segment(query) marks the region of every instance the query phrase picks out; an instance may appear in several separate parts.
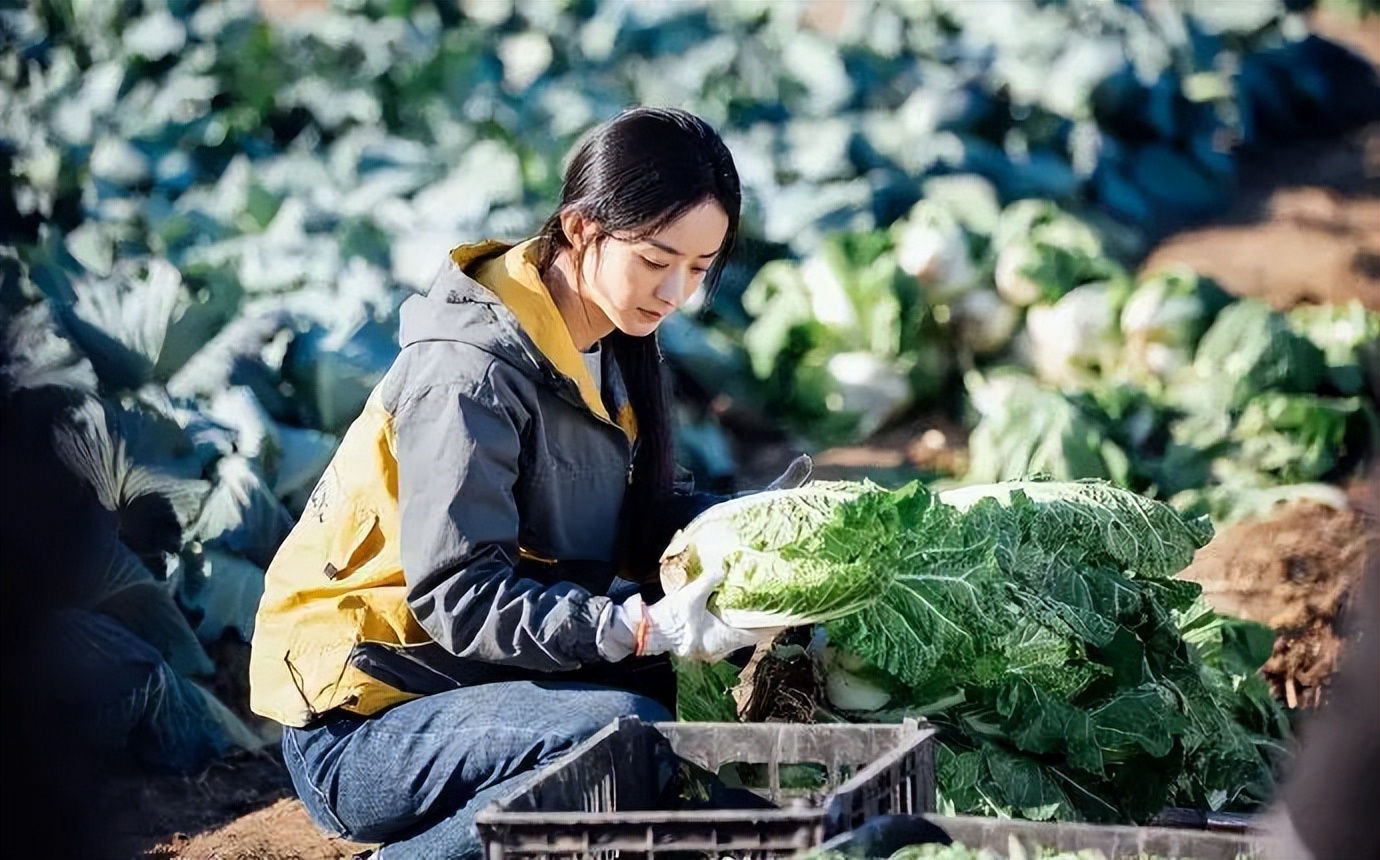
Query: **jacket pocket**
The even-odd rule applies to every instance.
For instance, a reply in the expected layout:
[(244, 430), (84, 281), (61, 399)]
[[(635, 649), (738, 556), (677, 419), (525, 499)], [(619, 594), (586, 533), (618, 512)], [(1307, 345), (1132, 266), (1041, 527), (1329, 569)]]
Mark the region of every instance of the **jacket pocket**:
[(379, 516), (372, 510), (352, 506), (348, 514), (330, 536), (327, 542), (323, 573), (330, 580), (339, 580), (351, 574), (377, 555), (382, 548), (383, 536), (379, 526)]

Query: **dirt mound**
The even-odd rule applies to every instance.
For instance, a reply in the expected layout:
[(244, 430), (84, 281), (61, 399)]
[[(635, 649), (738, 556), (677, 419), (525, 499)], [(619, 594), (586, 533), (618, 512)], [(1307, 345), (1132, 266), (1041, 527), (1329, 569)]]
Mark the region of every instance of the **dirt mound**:
[(1291, 707), (1312, 707), (1321, 703), (1344, 644), (1341, 627), (1368, 554), (1380, 551), (1374, 504), (1376, 480), (1373, 476), (1354, 485), (1351, 509), (1339, 509), (1307, 500), (1284, 504), (1269, 517), (1242, 522), (1222, 530), (1182, 575), (1203, 585), (1206, 598), (1217, 610), (1270, 625), (1277, 633), (1274, 652), (1263, 670), (1275, 693)]
[(1171, 237), (1156, 248), (1143, 267), (1146, 272), (1181, 264), (1214, 278), (1233, 294), (1260, 298), (1283, 310), (1303, 302), (1343, 303), (1354, 299), (1380, 311), (1380, 126), (1372, 126), (1327, 149), (1315, 143), (1300, 143), (1280, 148), (1244, 162), (1242, 184), (1249, 189), (1228, 214), (1210, 226)]
[[(1349, 200), (1327, 188), (1283, 189), (1272, 198), (1267, 222), (1255, 226), (1221, 225), (1173, 238), (1158, 248), (1144, 267), (1149, 271), (1180, 263), (1214, 278), (1233, 294), (1262, 298), (1282, 310), (1303, 302), (1342, 303), (1355, 299), (1380, 311), (1380, 200)], [(1380, 145), (1380, 130), (1374, 129), (1367, 133)]]
[(342, 860), (364, 850), (367, 846), (327, 838), (318, 831), (308, 818), (300, 802), (285, 798), (233, 821), (221, 829), (193, 837), (180, 834), (149, 851), (145, 856), (153, 860), (182, 857), (221, 860)]
[(295, 794), (285, 767), (275, 750), (259, 755), (243, 755), (216, 762), (202, 774), (192, 778), (142, 773), (118, 774), (109, 779), (99, 797), (101, 821), (105, 822), (102, 842), (109, 847), (109, 857), (167, 860), (178, 857), (220, 860), (341, 860), (367, 847), (326, 837), (310, 820)]

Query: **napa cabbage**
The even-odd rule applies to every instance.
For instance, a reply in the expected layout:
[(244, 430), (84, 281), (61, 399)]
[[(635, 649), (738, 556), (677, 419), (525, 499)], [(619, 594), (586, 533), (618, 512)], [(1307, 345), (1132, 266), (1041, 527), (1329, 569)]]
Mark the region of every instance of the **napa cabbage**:
[(1102, 481), (1021, 480), (963, 486), (936, 493), (917, 482), (892, 491), (868, 482), (831, 482), (748, 496), (709, 509), (676, 537), (663, 562), (663, 584), (669, 592), (711, 569), (725, 576), (709, 607), (731, 624), (758, 628), (810, 624), (827, 644), (818, 650), (819, 690), (810, 690), (822, 719), (885, 721), (923, 715), (942, 728), (937, 772), (941, 801), (950, 809), (977, 814), (1108, 821), (1146, 821), (1166, 805), (1247, 808), (1265, 798), (1285, 727), (1273, 702), (1250, 680), (1269, 650), (1254, 646), (1269, 632), (1222, 620), (1201, 604), (1198, 585), (1175, 577), (1213, 535), (1210, 522)]
[(1150, 276), (1139, 283), (1120, 310), (1120, 328), (1125, 344), (1120, 370), (1127, 378), (1143, 384), (1166, 383), (1190, 364), (1199, 340), (1217, 313), (1231, 301), (1230, 297), (1210, 279), (1176, 268)]
[(1363, 306), (1359, 301), (1353, 300), (1345, 304), (1301, 305), (1288, 312), (1286, 320), (1292, 332), (1306, 337), (1323, 351), (1327, 366), (1326, 376), (1330, 385), (1342, 395), (1352, 395), (1364, 391), (1369, 381), (1373, 391), (1380, 383), (1380, 314)]
[(872, 485), (846, 482), (818, 482), (796, 489), (755, 493), (715, 505), (675, 535), (662, 556), (662, 581), (669, 594), (707, 571), (727, 571), (727, 577), (713, 599), (714, 610), (728, 623), (743, 628), (774, 628), (817, 623), (850, 614), (872, 603), (885, 581), (885, 574), (857, 550), (856, 541), (840, 541), (840, 535), (826, 528), (840, 515), (847, 519), (854, 507), (845, 504), (872, 490)]
[(1090, 404), (1053, 389), (1022, 373), (994, 372), (985, 377), (975, 371), (965, 377), (970, 402), (980, 418), (969, 437), (969, 455), (966, 479), (969, 483), (988, 483), (1015, 479), (1032, 474), (1044, 474), (1059, 480), (1106, 478), (1122, 486), (1128, 482), (1131, 465), (1127, 452), (1116, 443), (1111, 422)]
[(1286, 316), (1258, 300), (1248, 298), (1237, 301), (1221, 311), (1203, 336), (1196, 349), (1193, 362), (1179, 385), (1168, 391), (1177, 406), (1193, 412), (1219, 411), (1237, 413), (1252, 399), (1264, 390), (1289, 394), (1306, 394), (1316, 391), (1328, 368), (1324, 352), (1310, 340), (1292, 329)]
[(1124, 297), (1124, 286), (1116, 282), (1095, 282), (1073, 288), (1052, 304), (1036, 304), (1027, 312), (1027, 331), (1031, 341), (1033, 365), (1037, 375), (1044, 382), (1066, 390), (1083, 390), (1094, 384), (1115, 364), (1122, 347), (1122, 336), (1118, 324), (1121, 302)]

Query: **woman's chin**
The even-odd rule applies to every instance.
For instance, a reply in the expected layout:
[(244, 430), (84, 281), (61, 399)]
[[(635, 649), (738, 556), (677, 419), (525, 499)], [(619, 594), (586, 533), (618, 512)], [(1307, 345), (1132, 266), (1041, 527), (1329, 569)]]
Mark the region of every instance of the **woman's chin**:
[(657, 329), (664, 318), (651, 315), (641, 311), (635, 311), (621, 316), (615, 326), (626, 335), (637, 337), (644, 337), (650, 335)]

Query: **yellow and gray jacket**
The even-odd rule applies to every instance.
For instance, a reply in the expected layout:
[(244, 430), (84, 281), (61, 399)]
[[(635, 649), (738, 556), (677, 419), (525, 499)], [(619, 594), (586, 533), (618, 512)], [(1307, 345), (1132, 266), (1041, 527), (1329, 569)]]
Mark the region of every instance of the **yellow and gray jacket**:
[[(493, 242), (457, 248), (425, 296), (410, 297), (401, 305), (399, 356), (347, 433), (298, 522), (267, 571), (252, 644), (251, 705), (255, 713), (298, 727), (337, 707), (367, 715), (402, 701), (464, 685), (539, 676), (620, 685), (640, 661), (609, 662), (625, 655), (627, 648), (602, 641), (618, 570), (619, 522), (638, 431), (610, 350), (603, 350), (602, 390), (596, 385), (536, 269), (533, 241), (512, 248)], [(674, 529), (713, 499), (677, 500), (661, 528)]]

